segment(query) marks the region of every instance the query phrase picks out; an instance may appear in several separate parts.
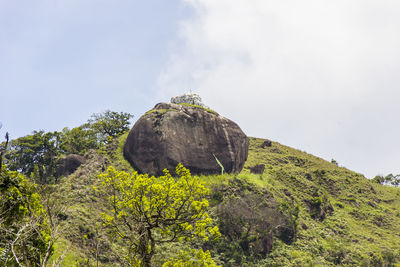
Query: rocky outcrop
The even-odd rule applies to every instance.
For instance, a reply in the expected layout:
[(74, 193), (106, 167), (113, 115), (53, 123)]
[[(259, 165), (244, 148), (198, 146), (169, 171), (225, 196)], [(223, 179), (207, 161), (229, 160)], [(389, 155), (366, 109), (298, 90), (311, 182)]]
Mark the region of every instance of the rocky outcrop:
[(272, 142), (270, 140), (266, 140), (261, 144), (261, 148), (271, 147), (272, 146)]
[(68, 155), (64, 158), (59, 159), (57, 162), (56, 177), (67, 176), (75, 172), (76, 169), (81, 165), (85, 163), (86, 163), (86, 158), (82, 156), (75, 154), (71, 154), (69, 155)]
[(155, 106), (153, 110), (149, 111), (136, 122), (129, 134), (124, 147), (124, 156), (138, 172), (154, 175), (161, 175), (164, 168), (174, 171), (178, 163), (182, 163), (193, 174), (217, 174), (222, 172), (217, 160), (223, 165), (225, 173), (240, 172), (247, 158), (249, 142), (247, 137), (236, 123), (213, 112), (199, 107), (175, 104), (160, 103)]
[(263, 173), (265, 169), (265, 165), (263, 164), (260, 164), (256, 165), (250, 168), (250, 173), (257, 174), (263, 174)]

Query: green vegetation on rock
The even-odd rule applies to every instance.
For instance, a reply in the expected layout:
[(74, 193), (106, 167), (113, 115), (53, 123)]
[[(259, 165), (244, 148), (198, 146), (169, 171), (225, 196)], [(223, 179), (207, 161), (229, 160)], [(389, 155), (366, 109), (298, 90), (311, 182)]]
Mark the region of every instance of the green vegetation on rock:
[(157, 113), (159, 115), (165, 114), (166, 112), (171, 111), (178, 111), (175, 109), (153, 109), (148, 111), (142, 116), (145, 116), (153, 113)]
[(215, 111), (210, 109), (199, 105), (197, 105), (186, 103), (179, 103), (179, 105), (181, 105), (193, 107), (202, 109), (206, 111), (215, 115), (220, 115)]
[[(213, 110), (210, 109), (199, 105), (190, 104), (186, 103), (181, 103), (177, 105), (180, 105), (192, 107), (199, 108), (208, 112), (209, 113), (216, 115), (220, 115), (218, 113)], [(152, 109), (148, 111), (142, 116), (150, 115), (148, 114), (156, 113), (161, 115), (167, 112), (172, 111), (179, 111), (176, 109)]]

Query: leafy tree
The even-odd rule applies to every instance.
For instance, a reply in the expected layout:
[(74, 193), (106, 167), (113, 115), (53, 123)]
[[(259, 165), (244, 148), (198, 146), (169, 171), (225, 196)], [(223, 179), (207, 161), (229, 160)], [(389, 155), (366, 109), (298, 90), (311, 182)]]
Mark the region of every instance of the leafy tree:
[(37, 192), (35, 185), (30, 182), (20, 174), (14, 171), (10, 171), (2, 164), (0, 175), (0, 264), (3, 266), (45, 266), (47, 261), (53, 250), (53, 244), (54, 240), (51, 232), (51, 228), (47, 222), (47, 213), (41, 203), (41, 198)]
[(7, 163), (10, 169), (15, 171), (19, 171), (28, 176), (30, 176), (34, 171), (36, 167), (40, 182), (44, 183), (48, 177), (50, 177), (54, 174), (56, 166), (56, 157), (60, 152), (59, 148), (60, 142), (60, 132), (54, 132), (34, 131), (32, 135), (29, 135), (10, 141), (10, 149), (6, 155)]
[(207, 240), (209, 235), (219, 236), (219, 228), (211, 226), (212, 221), (207, 212), (209, 204), (205, 197), (210, 191), (196, 178), (192, 177), (188, 170), (179, 164), (175, 170), (179, 177), (175, 180), (168, 171), (164, 169), (164, 176), (157, 178), (153, 176), (126, 173), (117, 171), (113, 167), (109, 167), (106, 173), (99, 175), (101, 183), (98, 190), (107, 196), (108, 202), (112, 209), (112, 214), (102, 214), (104, 219), (104, 225), (108, 227), (113, 235), (123, 240), (127, 250), (127, 258), (131, 264), (139, 264), (145, 266), (151, 266), (151, 261), (157, 245), (163, 243), (186, 241), (196, 238)]
[(371, 180), (374, 182), (380, 184), (384, 184), (385, 180), (385, 177), (381, 176), (382, 175), (378, 175), (376, 176)]
[(393, 186), (397, 186), (396, 187), (400, 185), (400, 175), (396, 175), (390, 174), (386, 176), (385, 175), (384, 182), (387, 184), (389, 184)]
[(62, 132), (60, 148), (64, 154), (78, 154), (82, 155), (87, 152), (87, 150), (91, 149), (95, 149), (99, 147), (99, 143), (96, 138), (96, 135), (94, 131), (90, 129), (85, 129), (82, 127), (77, 127), (70, 130), (69, 128), (64, 128)]
[(395, 186), (395, 187), (400, 186), (400, 175), (398, 175), (388, 174), (388, 175), (384, 177), (379, 175), (374, 177), (372, 180), (373, 181), (380, 184), (383, 184)]
[(120, 135), (129, 130), (130, 122), (129, 120), (134, 116), (124, 112), (116, 112), (108, 110), (102, 113), (93, 114), (87, 123), (72, 129), (64, 128), (62, 132), (61, 147), (62, 152), (66, 154), (80, 154), (82, 155), (90, 149), (97, 149), (102, 145), (108, 143), (111, 139)]
[(62, 132), (53, 132), (35, 131), (31, 134), (11, 141), (9, 149), (5, 152), (5, 149), (1, 149), (1, 159), (3, 159), (3, 154), (5, 154), (5, 160), (10, 170), (19, 171), (28, 177), (34, 172), (40, 183), (46, 183), (55, 174), (57, 160), (60, 154), (84, 154), (90, 149), (97, 149), (102, 145), (108, 143), (111, 139), (120, 135), (129, 129), (129, 120), (133, 117), (130, 113), (108, 111), (99, 114), (93, 114), (86, 124), (72, 129), (64, 128)]
[(109, 143), (110, 139), (118, 136), (129, 130), (130, 123), (130, 119), (134, 116), (125, 112), (117, 112), (108, 110), (102, 113), (93, 114), (86, 125), (86, 127), (93, 130), (98, 136), (98, 140), (102, 143)]

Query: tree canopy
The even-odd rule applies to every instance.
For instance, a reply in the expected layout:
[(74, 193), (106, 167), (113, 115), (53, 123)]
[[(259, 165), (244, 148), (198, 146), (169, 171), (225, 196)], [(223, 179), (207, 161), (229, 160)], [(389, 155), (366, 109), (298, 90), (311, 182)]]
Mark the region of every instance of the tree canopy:
[(182, 241), (188, 241), (194, 238), (208, 240), (209, 236), (219, 236), (218, 228), (212, 225), (212, 221), (207, 212), (209, 204), (205, 197), (210, 191), (196, 178), (191, 176), (190, 172), (179, 163), (175, 171), (179, 177), (175, 180), (166, 169), (163, 176), (157, 178), (135, 172), (131, 174), (123, 171), (117, 171), (114, 167), (109, 167), (106, 173), (99, 175), (101, 183), (98, 190), (107, 196), (108, 202), (112, 210), (111, 214), (103, 213), (104, 225), (108, 227), (115, 236), (125, 241), (127, 258), (132, 262), (139, 262), (145, 266), (151, 266), (151, 259), (155, 252), (155, 247), (162, 243)]
[(54, 173), (56, 165), (55, 164), (55, 160), (60, 152), (60, 132), (54, 132), (34, 131), (32, 135), (28, 135), (11, 141), (10, 146), (10, 151), (6, 154), (7, 164), (11, 170), (18, 171), (28, 176), (36, 169), (41, 182), (44, 182), (44, 178), (50, 176)]
[(379, 175), (374, 177), (372, 180), (377, 183), (382, 184), (391, 185), (396, 187), (400, 186), (400, 174), (397, 175), (389, 174), (385, 176), (381, 176)]
[(35, 172), (35, 177), (38, 177), (40, 183), (48, 183), (55, 174), (59, 157), (70, 154), (77, 154), (84, 155), (89, 149), (97, 149), (107, 144), (114, 138), (129, 130), (130, 120), (134, 115), (124, 112), (116, 112), (107, 110), (105, 112), (92, 115), (88, 122), (78, 127), (70, 129), (66, 127), (60, 132), (56, 131), (52, 132), (39, 131), (35, 131), (31, 134), (12, 140), (6, 152), (2, 150), (1, 155), (5, 154), (5, 162), (11, 170), (18, 171), (27, 176)]
[(125, 112), (118, 112), (107, 110), (102, 113), (96, 113), (92, 115), (88, 122), (85, 126), (90, 129), (94, 131), (97, 135), (100, 142), (105, 143), (109, 142), (113, 138), (118, 136), (129, 130), (130, 123), (130, 119), (134, 116)]
[(99, 147), (99, 143), (96, 137), (96, 132), (91, 129), (86, 129), (81, 126), (80, 127), (76, 127), (72, 129), (64, 128), (61, 134), (61, 141), (60, 148), (62, 153), (67, 154), (78, 154), (82, 155), (86, 153), (90, 149), (96, 149)]

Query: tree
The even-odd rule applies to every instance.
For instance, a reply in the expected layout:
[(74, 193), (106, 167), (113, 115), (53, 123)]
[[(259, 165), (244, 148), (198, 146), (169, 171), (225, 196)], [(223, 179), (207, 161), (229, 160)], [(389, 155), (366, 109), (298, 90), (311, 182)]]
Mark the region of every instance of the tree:
[(62, 152), (66, 154), (78, 154), (82, 155), (90, 149), (97, 149), (102, 145), (110, 142), (111, 138), (117, 137), (125, 132), (129, 129), (130, 122), (128, 121), (134, 116), (124, 112), (116, 112), (108, 110), (102, 113), (93, 114), (87, 123), (72, 129), (64, 128), (61, 135), (61, 143), (60, 147)]
[(218, 236), (219, 232), (218, 227), (212, 227), (212, 221), (207, 212), (209, 204), (205, 197), (210, 191), (196, 178), (192, 177), (188, 170), (179, 164), (175, 170), (179, 177), (175, 180), (168, 171), (164, 169), (164, 175), (158, 178), (136, 173), (129, 174), (123, 171), (116, 171), (114, 167), (109, 167), (106, 173), (98, 175), (101, 181), (98, 191), (107, 196), (108, 202), (112, 210), (111, 214), (102, 214), (104, 219), (104, 225), (108, 227), (113, 235), (123, 240), (126, 245), (127, 257), (132, 264), (137, 263), (144, 266), (151, 266), (151, 260), (157, 244), (182, 241), (188, 241), (194, 238), (208, 240), (209, 235)]
[(97, 140), (96, 135), (94, 131), (90, 129), (85, 129), (82, 127), (77, 127), (70, 130), (69, 128), (64, 128), (62, 132), (60, 148), (64, 154), (78, 154), (82, 155), (90, 149), (96, 149), (99, 147), (99, 143)]
[(99, 141), (102, 143), (109, 143), (110, 139), (118, 136), (129, 130), (130, 123), (130, 119), (134, 116), (125, 112), (117, 112), (108, 110), (102, 113), (93, 114), (86, 125), (86, 127), (93, 130), (98, 136)]
[(46, 210), (41, 203), (41, 198), (37, 191), (36, 186), (20, 174), (14, 171), (10, 171), (2, 164), (0, 175), (0, 264), (3, 266), (45, 266), (49, 256), (53, 253), (54, 236), (51, 231), (51, 227), (48, 223), (48, 218)]
[(400, 186), (400, 175), (397, 175), (389, 174), (384, 177), (379, 175), (374, 177), (372, 180), (373, 181), (377, 183), (382, 184), (391, 185), (396, 187)]
[(400, 175), (398, 175), (388, 174), (388, 175), (384, 177), (384, 182), (385, 184), (389, 184), (396, 187), (400, 185)]
[(379, 175), (375, 176), (372, 180), (372, 181), (377, 183), (380, 184), (384, 184), (385, 181), (385, 177), (381, 176), (382, 175)]
[(44, 183), (46, 179), (54, 174), (56, 166), (56, 157), (60, 152), (59, 148), (60, 142), (60, 132), (54, 132), (34, 131), (32, 135), (28, 135), (11, 141), (9, 150), (6, 154), (7, 164), (11, 170), (22, 172), (24, 175), (29, 176), (33, 173), (36, 167), (40, 183)]

